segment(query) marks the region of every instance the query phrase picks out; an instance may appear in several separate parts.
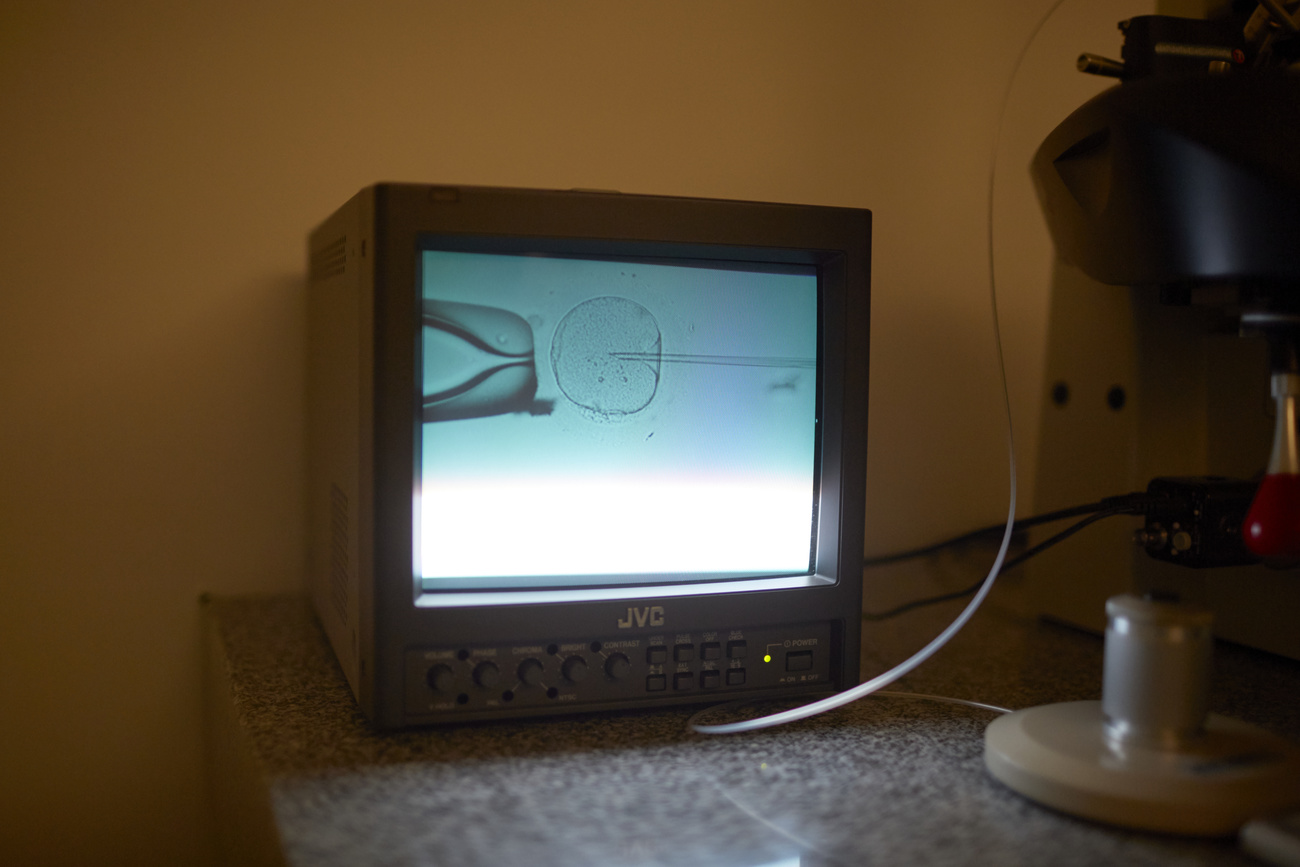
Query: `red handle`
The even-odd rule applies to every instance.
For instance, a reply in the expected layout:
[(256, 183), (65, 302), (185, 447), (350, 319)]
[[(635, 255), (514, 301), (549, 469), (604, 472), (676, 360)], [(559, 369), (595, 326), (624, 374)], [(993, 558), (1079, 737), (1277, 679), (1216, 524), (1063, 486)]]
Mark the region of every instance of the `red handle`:
[(1243, 524), (1243, 540), (1250, 551), (1266, 561), (1300, 562), (1300, 475), (1289, 473), (1275, 473), (1264, 476)]

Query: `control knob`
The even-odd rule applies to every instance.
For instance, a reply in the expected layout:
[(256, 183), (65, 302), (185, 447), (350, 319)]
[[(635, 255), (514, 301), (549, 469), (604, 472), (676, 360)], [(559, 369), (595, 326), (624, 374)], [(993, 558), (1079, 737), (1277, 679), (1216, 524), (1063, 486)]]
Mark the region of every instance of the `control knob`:
[(627, 656), (622, 653), (613, 653), (606, 660), (604, 666), (605, 672), (609, 678), (617, 680), (626, 676), (629, 672), (631, 668), (631, 664)]
[(473, 680), (479, 687), (488, 688), (495, 686), (498, 682), (500, 675), (499, 667), (495, 663), (488, 661), (484, 661), (477, 664), (473, 671)]
[(561, 672), (565, 679), (573, 683), (577, 683), (584, 679), (588, 672), (588, 665), (585, 659), (580, 656), (571, 656), (564, 661), (561, 668)]
[(440, 692), (450, 692), (454, 690), (456, 677), (454, 672), (448, 665), (438, 664), (429, 668), (426, 674), (426, 682), (431, 689)]
[(528, 658), (520, 663), (517, 670), (518, 677), (520, 681), (529, 686), (536, 686), (541, 684), (543, 676), (543, 666), (541, 662), (535, 658)]

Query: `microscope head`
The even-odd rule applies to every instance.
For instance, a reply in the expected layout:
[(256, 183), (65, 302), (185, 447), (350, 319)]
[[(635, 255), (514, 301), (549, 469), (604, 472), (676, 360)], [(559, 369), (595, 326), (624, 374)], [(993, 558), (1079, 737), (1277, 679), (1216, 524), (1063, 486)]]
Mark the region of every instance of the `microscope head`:
[(1060, 256), (1107, 285), (1160, 286), (1164, 300), (1186, 303), (1207, 289), (1222, 297), (1221, 287), (1232, 287), (1243, 306), (1294, 307), (1300, 290), (1300, 261), (1295, 242), (1300, 229), (1300, 72), (1234, 69), (1226, 73), (1197, 76), (1150, 76), (1125, 82), (1102, 93), (1076, 110), (1047, 137), (1033, 158), (1032, 173), (1044, 214)]
[(1045, 139), (1032, 160), (1032, 177), (1059, 256), (1100, 283), (1157, 288), (1162, 304), (1214, 306), (1244, 334), (1260, 334), (1268, 340), (1278, 422), (1269, 466), (1239, 533), (1252, 555), (1277, 566), (1300, 562), (1300, 447), (1297, 443), (1296, 403), (1300, 396), (1300, 95), (1300, 26), (1280, 3), (1243, 4), (1215, 21), (1144, 15), (1119, 24), (1125, 40), (1121, 62), (1084, 53), (1077, 63), (1081, 71), (1118, 78), (1121, 82), (1078, 108)]

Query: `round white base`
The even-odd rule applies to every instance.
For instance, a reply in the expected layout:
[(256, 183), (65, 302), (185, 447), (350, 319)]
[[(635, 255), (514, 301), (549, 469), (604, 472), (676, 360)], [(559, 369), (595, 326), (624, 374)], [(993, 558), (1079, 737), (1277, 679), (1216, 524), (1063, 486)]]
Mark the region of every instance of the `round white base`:
[(1300, 805), (1300, 751), (1283, 740), (1252, 725), (1214, 715), (1208, 716), (1204, 735), (1176, 751), (1115, 743), (1107, 738), (1100, 702), (1075, 702), (1034, 707), (1001, 717), (989, 724), (985, 737), (985, 764), (995, 778), (1026, 797), (1067, 813), (1125, 827), (1192, 835), (1215, 836), (1234, 834), (1249, 819)]

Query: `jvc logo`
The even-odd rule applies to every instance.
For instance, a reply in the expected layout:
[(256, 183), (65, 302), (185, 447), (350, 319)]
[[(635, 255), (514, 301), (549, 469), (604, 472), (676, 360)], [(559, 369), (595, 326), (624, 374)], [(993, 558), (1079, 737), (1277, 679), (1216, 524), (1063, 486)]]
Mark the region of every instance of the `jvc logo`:
[(631, 607), (627, 608), (627, 614), (626, 618), (618, 620), (618, 629), (628, 629), (634, 626), (639, 627), (651, 626), (655, 627), (664, 626), (664, 609), (660, 606), (648, 606), (650, 607), (637, 608)]

